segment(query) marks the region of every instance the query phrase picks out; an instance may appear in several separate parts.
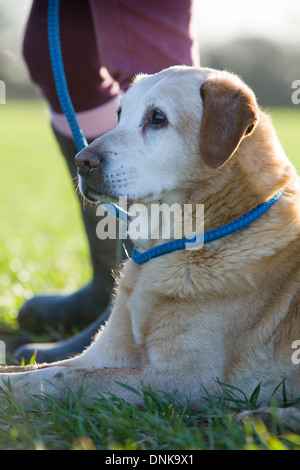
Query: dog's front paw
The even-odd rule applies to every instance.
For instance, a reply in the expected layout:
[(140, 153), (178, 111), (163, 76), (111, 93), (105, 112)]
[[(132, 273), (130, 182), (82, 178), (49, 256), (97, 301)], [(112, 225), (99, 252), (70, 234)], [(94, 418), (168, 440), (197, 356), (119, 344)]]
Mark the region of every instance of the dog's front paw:
[(30, 387), (29, 382), (27, 378), (27, 372), (31, 371), (36, 370), (37, 366), (35, 365), (28, 366), (4, 366), (0, 367), (0, 395), (16, 399), (23, 395)]
[(37, 368), (41, 368), (41, 366), (39, 365), (29, 365), (25, 366), (1, 366), (0, 369), (0, 378), (1, 376), (1, 375), (5, 375), (15, 373), (21, 373), (36, 370)]
[[(17, 403), (28, 403), (28, 394), (33, 393), (31, 381), (29, 376), (30, 372), (25, 372), (23, 373), (19, 371), (25, 368), (17, 367), (7, 367), (5, 368), (1, 368), (0, 375), (0, 396), (12, 399)], [(30, 370), (34, 370), (34, 365), (33, 369)], [(3, 372), (5, 369), (5, 373)], [(15, 371), (18, 370), (18, 372)]]

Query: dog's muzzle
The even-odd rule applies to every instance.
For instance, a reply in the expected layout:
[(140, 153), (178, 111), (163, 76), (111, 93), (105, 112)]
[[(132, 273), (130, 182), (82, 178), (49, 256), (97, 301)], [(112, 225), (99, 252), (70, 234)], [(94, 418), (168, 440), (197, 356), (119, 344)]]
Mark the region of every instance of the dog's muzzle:
[(94, 152), (87, 148), (85, 148), (78, 153), (75, 158), (75, 162), (77, 166), (77, 172), (79, 176), (79, 187), (80, 191), (85, 198), (92, 201), (99, 201), (103, 192), (103, 174), (104, 160), (105, 160), (103, 156)]

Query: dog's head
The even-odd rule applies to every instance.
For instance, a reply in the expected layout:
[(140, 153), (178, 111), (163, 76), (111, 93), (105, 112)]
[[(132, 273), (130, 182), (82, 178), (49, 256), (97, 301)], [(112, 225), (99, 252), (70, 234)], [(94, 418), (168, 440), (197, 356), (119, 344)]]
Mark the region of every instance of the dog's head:
[(191, 182), (204, 180), (211, 172), (219, 171), (234, 155), (244, 139), (249, 139), (258, 121), (258, 109), (254, 95), (246, 85), (234, 75), (209, 69), (199, 69), (187, 67), (172, 67), (157, 74), (138, 76), (122, 99), (118, 111), (118, 126), (93, 142), (76, 156), (79, 176), (79, 186), (83, 195), (90, 200), (116, 200), (121, 196), (126, 196), (129, 201), (157, 201), (166, 200), (168, 194), (183, 191)]

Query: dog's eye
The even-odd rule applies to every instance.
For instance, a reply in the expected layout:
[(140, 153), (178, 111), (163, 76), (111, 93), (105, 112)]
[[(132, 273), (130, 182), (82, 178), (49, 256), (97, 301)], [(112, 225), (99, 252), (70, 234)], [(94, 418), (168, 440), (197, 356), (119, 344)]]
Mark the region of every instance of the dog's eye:
[(154, 110), (152, 114), (152, 116), (151, 123), (157, 126), (158, 125), (162, 125), (166, 124), (167, 120), (165, 116), (158, 110)]

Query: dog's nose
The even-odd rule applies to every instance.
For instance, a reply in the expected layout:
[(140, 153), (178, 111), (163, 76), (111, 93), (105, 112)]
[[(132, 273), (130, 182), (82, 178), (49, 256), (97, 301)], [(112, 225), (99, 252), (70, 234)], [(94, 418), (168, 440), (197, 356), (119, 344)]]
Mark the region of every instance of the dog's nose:
[(89, 172), (90, 170), (95, 169), (99, 167), (103, 159), (104, 158), (100, 155), (88, 149), (82, 149), (75, 157), (75, 162), (78, 168), (79, 175), (80, 174), (85, 174)]

